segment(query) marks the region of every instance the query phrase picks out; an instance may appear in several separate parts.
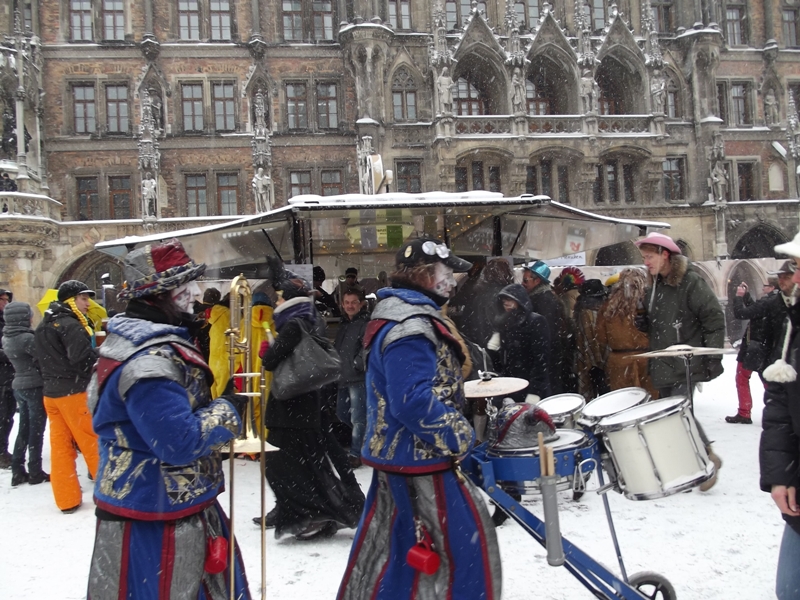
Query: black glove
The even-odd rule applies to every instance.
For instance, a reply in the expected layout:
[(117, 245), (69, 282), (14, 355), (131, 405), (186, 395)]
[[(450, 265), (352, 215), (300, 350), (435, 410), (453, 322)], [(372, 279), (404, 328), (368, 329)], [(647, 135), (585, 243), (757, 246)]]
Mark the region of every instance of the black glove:
[(634, 319), (634, 324), (636, 328), (640, 331), (644, 333), (649, 333), (650, 324), (648, 315), (646, 313), (642, 314), (637, 314)]
[(231, 377), (225, 387), (220, 397), (227, 397), (236, 394), (235, 382), (235, 378)]
[(236, 391), (233, 377), (231, 377), (228, 382), (220, 397), (221, 398), (231, 403), (241, 418), (244, 416), (249, 398), (237, 394)]
[(709, 357), (707, 361), (708, 375), (708, 381), (712, 380), (716, 378), (723, 373), (722, 359), (715, 357)]

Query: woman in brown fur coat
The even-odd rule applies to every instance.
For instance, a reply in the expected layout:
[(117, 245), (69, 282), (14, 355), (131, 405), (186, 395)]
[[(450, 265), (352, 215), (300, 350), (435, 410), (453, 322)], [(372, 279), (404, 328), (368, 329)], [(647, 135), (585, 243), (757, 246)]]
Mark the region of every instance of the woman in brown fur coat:
[(644, 304), (647, 281), (645, 273), (638, 269), (625, 269), (620, 275), (618, 283), (614, 285), (608, 298), (599, 312), (596, 328), (597, 343), (601, 349), (606, 348), (607, 356), (605, 368), (611, 390), (629, 387), (638, 387), (646, 389), (654, 398), (659, 397), (648, 374), (648, 358), (627, 358), (633, 355), (649, 351), (648, 335), (637, 328), (635, 322), (636, 315), (644, 313)]

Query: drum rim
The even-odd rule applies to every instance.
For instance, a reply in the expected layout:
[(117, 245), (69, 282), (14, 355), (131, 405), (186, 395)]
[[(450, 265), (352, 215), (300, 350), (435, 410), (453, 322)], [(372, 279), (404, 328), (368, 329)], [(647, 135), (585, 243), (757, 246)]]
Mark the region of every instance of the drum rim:
[(577, 399), (580, 399), (580, 404), (567, 411), (552, 413), (547, 411), (550, 416), (571, 414), (582, 411), (586, 404), (586, 400), (582, 395), (575, 393), (565, 393), (553, 395), (542, 399), (537, 403), (537, 406), (546, 410), (548, 409), (542, 404), (548, 401), (570, 397)]
[[(622, 388), (597, 397), (585, 404), (584, 408), (582, 412), (586, 418), (594, 420), (595, 422), (602, 419), (647, 402), (651, 401), (651, 395), (643, 388), (632, 386), (628, 387)], [(586, 415), (585, 409), (595, 402), (612, 396), (621, 394), (623, 392), (629, 392), (635, 390), (644, 392), (644, 397), (635, 404), (610, 414), (607, 414), (602, 416), (590, 414)]]
[(624, 482), (624, 478), (621, 478), (619, 472), (616, 485), (625, 497), (629, 499), (638, 501), (643, 500), (654, 500), (664, 498), (696, 487), (708, 480), (715, 474), (713, 469), (709, 474), (708, 469), (706, 472), (691, 480), (685, 482), (668, 490), (660, 492), (652, 492), (634, 493), (626, 491), (620, 481)]
[[(566, 432), (573, 432), (580, 435), (578, 439), (571, 443), (560, 447), (553, 447), (551, 443), (546, 442), (545, 445), (553, 448), (555, 455), (570, 450), (578, 450), (591, 445), (591, 443), (596, 443), (585, 431), (579, 429), (563, 428), (556, 431), (556, 435)], [(486, 452), (487, 456), (502, 458), (518, 456), (529, 457), (539, 457), (539, 448), (537, 444), (536, 446), (520, 448), (507, 448), (509, 449), (487, 447)], [(591, 442), (586, 444), (587, 440)], [(499, 450), (501, 454), (496, 453)]]
[[(611, 433), (630, 428), (631, 424), (638, 425), (644, 425), (664, 417), (670, 416), (673, 414), (682, 412), (688, 405), (688, 398), (683, 395), (681, 402), (670, 407), (666, 407), (646, 416), (645, 418), (629, 420), (617, 423), (603, 425), (603, 420), (624, 416), (624, 413), (642, 408), (641, 404), (629, 408), (614, 414), (603, 418), (595, 424), (596, 430), (599, 434)], [(678, 395), (645, 403), (649, 406), (654, 406), (658, 403), (679, 398)]]

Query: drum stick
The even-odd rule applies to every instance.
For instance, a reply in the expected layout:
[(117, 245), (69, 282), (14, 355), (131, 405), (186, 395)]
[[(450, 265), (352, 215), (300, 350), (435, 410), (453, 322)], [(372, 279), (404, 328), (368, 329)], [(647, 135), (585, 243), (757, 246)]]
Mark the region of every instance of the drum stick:
[(545, 477), (547, 474), (546, 470), (547, 468), (546, 447), (544, 443), (544, 438), (542, 432), (538, 432), (538, 444), (540, 464), (540, 476)]
[(546, 445), (547, 456), (548, 472), (548, 476), (555, 476), (555, 466), (554, 451), (552, 447), (547, 447)]

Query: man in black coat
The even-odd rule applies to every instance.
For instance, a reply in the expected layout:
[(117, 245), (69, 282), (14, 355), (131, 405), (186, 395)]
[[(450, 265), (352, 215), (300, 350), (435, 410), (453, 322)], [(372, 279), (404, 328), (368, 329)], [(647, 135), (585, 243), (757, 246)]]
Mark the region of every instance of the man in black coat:
[[(14, 377), (14, 369), (11, 362), (2, 349), (2, 342), (0, 342), (0, 469), (7, 469), (11, 467), (12, 457), (8, 450), (8, 440), (14, 421), (16, 402), (13, 394), (12, 385)], [(6, 305), (14, 299), (11, 290), (0, 289), (0, 341), (2, 337), (5, 323), (3, 313)]]
[(564, 350), (569, 344), (567, 328), (561, 306), (550, 285), (550, 268), (541, 260), (524, 266), (522, 284), (530, 299), (532, 311), (542, 316), (548, 326), (550, 350), (549, 355), (549, 373), (550, 387), (552, 394), (557, 394), (576, 391), (577, 387), (572, 371), (572, 365), (568, 363)]
[(738, 286), (733, 301), (733, 314), (738, 319), (750, 319), (742, 341), (737, 359), (736, 381), (739, 404), (737, 415), (726, 417), (727, 423), (751, 424), (752, 398), (750, 392), (749, 381), (753, 370), (760, 375), (767, 366), (779, 358), (781, 335), (788, 308), (793, 302), (794, 283), (792, 281), (793, 274), (790, 270), (790, 262), (786, 261), (779, 271), (772, 273), (768, 283), (763, 286), (764, 295), (757, 302), (753, 301), (744, 283)]
[(500, 335), (500, 348), (490, 351), (494, 366), (502, 376), (523, 378), (529, 381), (528, 387), (510, 396), (517, 402), (524, 402), (529, 393), (543, 399), (551, 395), (551, 387), (548, 356), (551, 348), (548, 327), (544, 317), (532, 311), (530, 300), (523, 286), (515, 283), (502, 289), (496, 297), (497, 313), (494, 324)]
[(364, 440), (366, 425), (366, 404), (365, 367), (363, 353), (363, 343), (364, 335), (369, 318), (367, 307), (362, 290), (355, 288), (344, 290), (342, 305), (343, 313), (334, 344), (341, 361), (341, 374), (339, 382), (336, 413), (339, 419), (352, 428), (352, 434), (349, 455), (350, 464), (353, 469), (361, 466), (361, 450)]
[[(800, 383), (797, 379), (800, 353), (800, 305), (794, 303), (788, 310), (791, 327), (787, 328), (789, 346), (784, 349), (784, 340), (780, 339), (781, 359), (763, 371), (767, 386), (762, 422), (763, 430), (759, 448), (760, 471), (760, 486), (762, 490), (770, 493), (786, 524), (784, 530), (778, 561), (776, 584), (776, 593), (779, 600), (795, 599), (800, 588), (800, 570), (797, 566), (800, 555), (800, 510), (797, 499), (797, 490), (800, 484)], [(776, 246), (775, 251), (792, 257), (793, 282), (800, 285), (800, 233), (791, 242)]]

